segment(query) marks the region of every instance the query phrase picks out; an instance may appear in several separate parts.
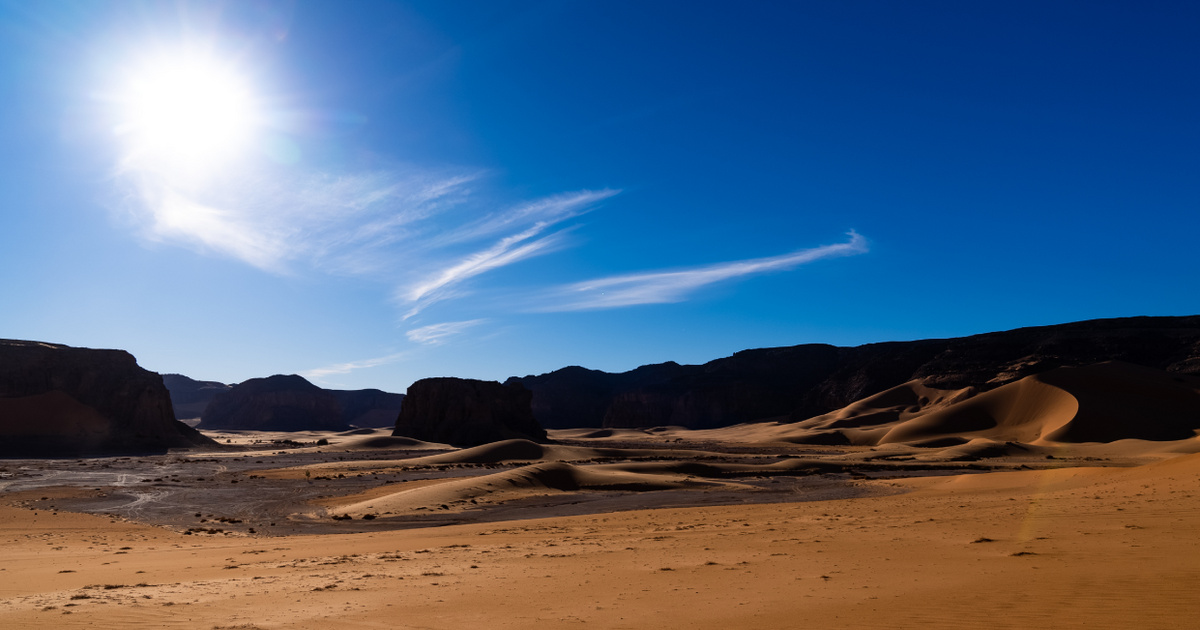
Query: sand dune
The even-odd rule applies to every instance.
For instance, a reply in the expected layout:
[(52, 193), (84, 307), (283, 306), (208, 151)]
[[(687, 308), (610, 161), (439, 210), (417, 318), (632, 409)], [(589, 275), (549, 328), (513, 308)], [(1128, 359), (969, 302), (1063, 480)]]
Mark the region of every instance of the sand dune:
[(593, 459), (599, 457), (601, 449), (540, 444), (524, 439), (509, 439), (441, 454), (416, 458), (409, 462), (414, 464), (493, 463), (515, 461), (559, 461)]
[(790, 433), (783, 429), (775, 438), (796, 443), (871, 445), (899, 443), (928, 446), (940, 440), (977, 439), (1035, 444), (1110, 442), (1121, 439), (1182, 440), (1193, 438), (1200, 425), (1200, 379), (1120, 362), (1110, 362), (1079, 368), (1061, 368), (1025, 378), (979, 395), (970, 390), (936, 390), (914, 381), (862, 400), (840, 410), (797, 423)]
[(593, 491), (611, 491), (634, 492), (682, 488), (714, 484), (680, 478), (676, 476), (624, 470), (617, 468), (583, 467), (561, 462), (546, 462), (479, 477), (455, 479), (409, 489), (399, 488), (396, 492), (362, 501), (331, 506), (328, 512), (359, 517), (366, 514), (386, 515), (424, 510), (439, 510), (458, 511), (472, 508), (481, 503), (497, 503), (566, 492)]
[[(1200, 456), (1191, 455), (1133, 468), (1073, 468), (861, 482), (904, 492), (833, 501), (662, 509), (358, 534), (272, 537), (184, 535), (161, 528), (47, 509), (62, 497), (52, 489), (6, 499), (34, 501), (27, 507), (0, 506), (0, 626), (18, 628), (278, 628), (414, 626), (450, 630), (486, 625), (499, 629), (572, 627), (761, 630), (803, 627), (956, 629), (961, 628), (1177, 628), (1194, 626), (1200, 555), (1191, 524), (1200, 516)], [(516, 484), (544, 493), (630, 482), (628, 474), (600, 481), (580, 474), (575, 466), (549, 463), (526, 469)]]
[(551, 439), (622, 439), (646, 437), (654, 434), (641, 429), (606, 428), (602, 429), (588, 428), (575, 428), (573, 429), (551, 429), (547, 431)]
[(974, 393), (974, 389), (946, 390), (925, 386), (921, 381), (915, 380), (857, 401), (839, 410), (798, 423), (803, 428), (815, 430), (871, 428), (906, 421), (917, 416), (941, 409), (970, 398)]
[[(375, 432), (278, 434), (307, 442), (327, 438), (329, 446), (153, 458), (0, 465), (0, 489), (41, 477), (48, 486), (6, 492), (0, 514), (0, 627), (246, 628), (377, 627), (398, 623), (430, 628), (647, 627), (763, 630), (794, 627), (869, 628), (1189, 627), (1194, 624), (1200, 556), (1192, 525), (1200, 516), (1200, 380), (1119, 363), (1045, 372), (989, 391), (939, 390), (915, 381), (799, 423), (768, 422), (701, 431), (673, 428), (555, 431), (572, 445), (507, 440), (463, 450)], [(146, 522), (155, 501), (182, 517), (153, 526), (122, 521), (118, 514)], [(228, 433), (229, 439), (267, 449), (276, 434)], [(90, 494), (101, 515), (71, 513)], [(614, 511), (585, 512), (604, 500)], [(199, 508), (185, 502), (202, 495), (210, 502)], [(814, 495), (835, 484), (840, 494)]]
[(376, 434), (369, 437), (349, 440), (336, 445), (339, 449), (354, 451), (383, 450), (400, 450), (404, 451), (411, 450), (448, 450), (454, 448), (449, 445), (424, 441), (408, 437)]
[[(980, 394), (973, 389), (942, 390), (913, 381), (853, 403), (843, 409), (795, 423), (763, 422), (705, 430), (673, 428), (623, 435), (626, 441), (709, 441), (730, 444), (793, 444), (817, 451), (851, 449), (850, 459), (911, 458), (923, 461), (966, 461), (1006, 457), (1029, 458), (1064, 456), (1119, 458), (1163, 457), (1200, 450), (1200, 379), (1121, 362), (1111, 362), (1076, 368), (1061, 368), (1028, 377)], [(570, 435), (577, 441), (589, 441), (587, 430), (576, 430)], [(857, 447), (875, 447), (863, 452)]]
[(410, 465), (467, 464), (485, 464), (505, 462), (565, 461), (573, 462), (610, 459), (643, 459), (652, 458), (675, 459), (713, 457), (714, 453), (692, 450), (642, 449), (606, 448), (539, 444), (525, 439), (510, 439), (440, 454), (409, 459), (404, 461)]

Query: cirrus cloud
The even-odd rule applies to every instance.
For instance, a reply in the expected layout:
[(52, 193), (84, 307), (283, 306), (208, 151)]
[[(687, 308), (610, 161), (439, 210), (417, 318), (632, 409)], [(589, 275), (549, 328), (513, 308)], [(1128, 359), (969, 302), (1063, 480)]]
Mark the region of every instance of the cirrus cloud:
[(646, 272), (605, 277), (566, 285), (550, 291), (546, 303), (534, 310), (548, 312), (577, 311), (619, 308), (647, 304), (675, 303), (683, 301), (696, 291), (713, 284), (771, 272), (787, 270), (822, 259), (866, 253), (868, 249), (866, 239), (852, 230), (846, 242), (801, 250), (778, 256), (727, 262), (678, 270)]

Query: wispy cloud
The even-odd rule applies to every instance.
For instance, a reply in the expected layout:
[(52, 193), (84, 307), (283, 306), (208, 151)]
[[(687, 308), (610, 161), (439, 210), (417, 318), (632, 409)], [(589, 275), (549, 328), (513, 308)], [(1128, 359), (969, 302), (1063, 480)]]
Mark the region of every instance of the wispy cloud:
[(396, 362), (405, 358), (412, 353), (406, 351), (375, 358), (335, 364), (302, 372), (299, 374), (306, 378), (319, 381), (329, 376), (339, 374), (346, 374), (356, 370), (372, 368)]
[(523, 225), (534, 224), (552, 225), (585, 214), (594, 208), (595, 204), (619, 193), (619, 190), (604, 189), (600, 190), (586, 190), (549, 196), (544, 198), (521, 204), (502, 212), (489, 214), (481, 219), (443, 236), (439, 244), (468, 241), (491, 236)]
[(450, 337), (459, 334), (470, 328), (485, 322), (487, 319), (476, 319), (464, 321), (447, 322), (429, 325), (407, 331), (406, 336), (410, 341), (425, 345), (438, 345), (445, 342)]
[(188, 247), (204, 253), (231, 258), (271, 273), (290, 274), (311, 271), (344, 275), (372, 276), (395, 287), (393, 294), (410, 318), (432, 304), (467, 294), (459, 285), (492, 270), (561, 248), (565, 241), (563, 223), (593, 209), (598, 202), (618, 194), (617, 190), (583, 190), (514, 203), (500, 203), (490, 191), (477, 191), (483, 172), (433, 169), (399, 165), (368, 172), (326, 173), (258, 162), (241, 169), (233, 168), (201, 178), (144, 160), (125, 159), (118, 168), (117, 179), (126, 189), (124, 208), (147, 240)]
[(429, 274), (399, 291), (396, 296), (400, 302), (412, 304), (404, 319), (411, 318), (432, 304), (456, 295), (451, 287), (488, 271), (556, 250), (562, 246), (567, 228), (543, 235), (547, 230), (564, 221), (588, 211), (593, 204), (617, 194), (616, 190), (586, 191), (554, 196), (515, 208), (509, 213), (491, 216), (458, 232), (451, 232), (448, 239), (474, 240), (485, 235), (494, 235), (516, 225), (527, 225), (530, 220), (536, 221), (521, 232), (503, 237), (488, 247), (471, 253)]
[(536, 309), (545, 312), (575, 311), (618, 308), (637, 305), (681, 302), (693, 293), (712, 284), (770, 272), (786, 270), (821, 259), (865, 253), (868, 249), (866, 239), (852, 230), (847, 242), (807, 249), (778, 256), (721, 263), (687, 269), (639, 273), (614, 276), (566, 285), (550, 292), (546, 304)]
[(116, 178), (127, 190), (124, 206), (146, 239), (183, 246), (238, 260), (271, 273), (292, 273), (304, 268), (351, 274), (387, 272), (403, 249), (397, 244), (434, 229), (430, 220), (467, 202), (470, 184), (479, 177), (478, 173), (448, 172), (400, 166), (369, 172), (339, 174), (266, 167), (235, 169), (201, 180), (151, 164), (125, 163)]
[(536, 239), (532, 238), (542, 232), (546, 226), (539, 224), (519, 234), (503, 238), (487, 249), (474, 253), (399, 293), (400, 300), (414, 304), (404, 316), (406, 320), (414, 316), (433, 303), (447, 299), (456, 295), (451, 287), (470, 278), (500, 267), (506, 266), (527, 258), (551, 251), (562, 242), (562, 231)]
[(159, 187), (142, 181), (138, 189), (148, 206), (155, 209), (144, 227), (146, 236), (152, 240), (183, 242), (201, 249), (236, 258), (261, 269), (278, 273), (283, 271), (288, 252), (286, 245), (286, 230), (265, 230), (236, 213), (200, 203), (168, 187)]

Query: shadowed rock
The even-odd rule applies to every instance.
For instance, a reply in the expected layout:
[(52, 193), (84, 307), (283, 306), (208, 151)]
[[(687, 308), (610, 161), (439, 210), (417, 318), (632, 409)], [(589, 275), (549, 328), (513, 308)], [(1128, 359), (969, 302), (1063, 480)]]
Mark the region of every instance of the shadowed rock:
[(917, 379), (930, 387), (953, 390), (972, 386), (983, 392), (1053, 368), (1081, 366), (1116, 360), (1181, 374), (1200, 374), (1200, 316), (1182, 317), (1142, 317), (1088, 321), (983, 334), (960, 338), (881, 343), (848, 348), (817, 344), (743, 351), (702, 365), (660, 364), (615, 375), (572, 367), (537, 376), (509, 379), (509, 383), (521, 383), (534, 392), (534, 415), (547, 427), (644, 427), (662, 425), (707, 428), (765, 420), (798, 421), (833, 411), (860, 399)]
[[(405, 395), (386, 392), (376, 389), (358, 390), (323, 390), (333, 395), (336, 400), (343, 423), (357, 427), (393, 427)], [(176, 418), (181, 419), (201, 418), (213, 398), (230, 390), (235, 386), (213, 381), (199, 381), (180, 374), (165, 374), (163, 380), (170, 393)], [(287, 401), (287, 405), (293, 406), (299, 401)], [(252, 427), (224, 427), (248, 429)]]
[(328, 430), (341, 431), (347, 429), (337, 399), (333, 393), (320, 388), (297, 375), (275, 375), (267, 378), (250, 379), (214, 397), (205, 410), (199, 428), (209, 430), (221, 429), (275, 431)]
[(403, 394), (391, 393), (376, 389), (365, 389), (361, 390), (329, 390), (337, 399), (344, 423), (358, 427), (392, 427), (401, 408), (404, 398)]
[(217, 395), (231, 389), (232, 385), (211, 381), (199, 381), (180, 374), (164, 374), (162, 378), (165, 386), (169, 390), (175, 417), (180, 420), (200, 418), (211, 399)]
[(133, 356), (122, 350), (96, 350), (29, 341), (0, 340), (0, 454), (7, 456), (66, 456), (153, 452), (215, 443), (175, 419), (169, 394), (160, 376), (138, 366)]
[(469, 446), (516, 438), (545, 442), (547, 434), (534, 418), (531, 408), (531, 392), (519, 384), (504, 385), (497, 382), (455, 378), (431, 378), (418, 381), (408, 388), (407, 394), (392, 435), (409, 437), (427, 441)]

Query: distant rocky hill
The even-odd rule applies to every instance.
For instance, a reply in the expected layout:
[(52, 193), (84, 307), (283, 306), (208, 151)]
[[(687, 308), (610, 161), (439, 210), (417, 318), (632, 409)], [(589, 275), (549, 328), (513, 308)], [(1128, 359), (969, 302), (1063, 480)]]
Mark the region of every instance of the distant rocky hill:
[(334, 394), (315, 385), (296, 375), (275, 375), (270, 377), (250, 379), (214, 396), (203, 413), (199, 429), (218, 430), (222, 429), (276, 431), (327, 430), (339, 431), (349, 428), (343, 419), (338, 401)]
[(547, 428), (681, 426), (692, 428), (708, 428), (762, 420), (798, 421), (834, 411), (855, 401), (914, 380), (939, 390), (972, 387), (983, 392), (1054, 368), (1084, 366), (1107, 361), (1121, 361), (1178, 374), (1200, 374), (1200, 316), (1181, 317), (1142, 317), (1096, 320), (975, 335), (970, 337), (879, 343), (847, 348), (821, 344), (748, 350), (701, 365), (658, 364), (618, 374), (568, 367), (544, 375), (509, 378), (508, 383), (521, 383), (533, 392), (533, 415)]
[(405, 398), (404, 394), (391, 393), (376, 389), (365, 389), (361, 390), (325, 390), (332, 393), (338, 401), (344, 423), (357, 427), (368, 428), (394, 427), (398, 415)]
[(123, 350), (97, 350), (31, 341), (0, 340), (0, 454), (7, 456), (64, 456), (151, 452), (216, 443), (175, 419), (169, 395), (160, 376), (138, 366), (133, 356)]
[(162, 374), (164, 386), (169, 390), (175, 417), (180, 420), (196, 419), (201, 417), (204, 410), (213, 397), (232, 388), (232, 385), (211, 381), (199, 381), (180, 374)]
[[(343, 430), (349, 426), (377, 428), (394, 426), (405, 395), (373, 389), (353, 390), (330, 390), (321, 388), (296, 375), (282, 375), (250, 380), (238, 385), (228, 385), (211, 381), (198, 381), (182, 375), (170, 374), (162, 378), (170, 391), (177, 418), (202, 418), (201, 429), (261, 430)], [(209, 408), (214, 400), (219, 400), (215, 407)], [(331, 413), (337, 415), (337, 420), (332, 419)]]
[(545, 441), (547, 434), (534, 418), (531, 407), (531, 392), (518, 383), (502, 384), (498, 382), (456, 378), (429, 378), (420, 380), (409, 387), (404, 405), (396, 422), (393, 435), (464, 446), (470, 446), (516, 438)]

